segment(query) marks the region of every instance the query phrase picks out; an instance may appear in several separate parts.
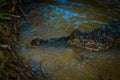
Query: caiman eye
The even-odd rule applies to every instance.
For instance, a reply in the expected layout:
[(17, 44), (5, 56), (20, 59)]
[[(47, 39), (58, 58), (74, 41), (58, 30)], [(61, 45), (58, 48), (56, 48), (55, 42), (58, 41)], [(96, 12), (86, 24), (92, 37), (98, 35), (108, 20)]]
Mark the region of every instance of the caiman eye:
[(40, 45), (40, 39), (36, 38), (37, 39), (33, 39), (31, 42), (32, 47), (33, 46), (36, 46)]

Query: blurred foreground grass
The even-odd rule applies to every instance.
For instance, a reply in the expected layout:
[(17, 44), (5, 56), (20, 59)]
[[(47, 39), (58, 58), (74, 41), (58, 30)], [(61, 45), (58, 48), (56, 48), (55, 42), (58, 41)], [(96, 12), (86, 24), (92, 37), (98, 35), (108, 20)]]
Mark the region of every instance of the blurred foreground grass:
[(19, 47), (17, 43), (18, 41), (19, 33), (19, 29), (20, 29), (17, 25), (20, 19), (22, 14), (24, 18), (25, 14), (22, 8), (22, 5), (25, 5), (33, 1), (31, 0), (0, 0), (0, 80), (34, 80), (33, 72), (32, 71), (29, 66), (29, 65), (23, 63), (22, 59), (19, 53), (18, 48)]

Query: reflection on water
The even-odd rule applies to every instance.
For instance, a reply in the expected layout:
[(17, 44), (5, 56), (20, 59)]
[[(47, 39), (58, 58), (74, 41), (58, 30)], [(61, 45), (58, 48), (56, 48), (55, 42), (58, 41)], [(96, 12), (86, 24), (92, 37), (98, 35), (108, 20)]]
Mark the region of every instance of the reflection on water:
[[(120, 8), (119, 4), (113, 4), (111, 3), (104, 5), (98, 0), (96, 2), (92, 2), (92, 3), (86, 1), (80, 2), (82, 3), (71, 2), (67, 1), (67, 2), (63, 4), (54, 2), (51, 4), (40, 3), (36, 4), (31, 4), (27, 6), (25, 6), (25, 10), (27, 14), (28, 18), (28, 20), (24, 19), (21, 21), (21, 23), (23, 27), (21, 30), (20, 43), (24, 46), (20, 49), (23, 54), (26, 63), (30, 63), (30, 64), (33, 68), (33, 70), (37, 70), (36, 69), (39, 64), (40, 60), (42, 62), (42, 66), (45, 72), (49, 74), (56, 80), (119, 80), (120, 72), (119, 66), (120, 64), (120, 54), (119, 50), (115, 50), (106, 52), (93, 52), (82, 49), (75, 48), (49, 47), (42, 46), (36, 47), (31, 47), (30, 45), (30, 41), (36, 37), (44, 39), (57, 38), (69, 35), (74, 29), (79, 29), (80, 31), (84, 31), (93, 30), (98, 27), (104, 26), (105, 25), (112, 21), (119, 21), (120, 19), (119, 12), (120, 14)], [(38, 64), (34, 63), (38, 62)]]

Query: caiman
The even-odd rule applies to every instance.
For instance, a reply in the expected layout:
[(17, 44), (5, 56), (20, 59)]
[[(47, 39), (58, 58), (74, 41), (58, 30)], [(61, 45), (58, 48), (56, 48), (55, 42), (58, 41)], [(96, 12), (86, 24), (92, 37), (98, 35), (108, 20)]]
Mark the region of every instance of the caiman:
[(47, 40), (37, 38), (32, 40), (31, 43), (32, 46), (45, 46), (60, 47), (72, 47), (83, 48), (94, 51), (104, 51), (113, 49), (118, 48), (120, 47), (120, 23), (118, 20), (117, 22), (113, 22), (108, 24), (108, 25), (101, 27), (94, 29), (96, 30), (81, 32), (77, 29), (72, 32), (71, 34), (66, 37), (56, 38), (54, 38)]

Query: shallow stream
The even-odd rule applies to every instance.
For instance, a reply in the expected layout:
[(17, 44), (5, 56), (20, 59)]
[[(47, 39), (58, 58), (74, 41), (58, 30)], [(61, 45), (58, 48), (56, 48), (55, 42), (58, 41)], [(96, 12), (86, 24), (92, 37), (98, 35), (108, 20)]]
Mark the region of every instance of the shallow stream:
[(47, 39), (54, 38), (58, 38), (66, 36), (70, 34), (73, 30), (78, 29), (82, 32), (82, 31), (86, 31), (93, 30), (99, 27), (104, 26), (110, 22), (116, 21), (120, 21), (120, 4), (112, 3), (108, 2), (104, 3), (99, 2), (99, 0), (91, 2), (87, 1), (82, 1), (78, 3), (74, 2), (67, 1), (66, 3), (58, 3), (54, 2), (49, 4), (50, 3), (38, 3), (32, 4), (25, 6), (24, 7), (27, 17), (27, 18), (22, 19), (21, 24), (23, 27), (21, 30), (20, 40), (20, 44), (23, 46), (20, 48), (20, 52), (21, 52), (24, 59), (25, 63), (29, 63), (34, 71), (36, 71), (40, 64), (40, 61), (43, 70), (47, 75), (48, 73), (48, 78), (55, 80), (120, 80), (120, 50), (114, 50), (103, 52), (93, 52), (85, 49), (75, 48), (56, 47), (44, 46), (38, 46), (34, 47), (30, 45), (31, 40), (35, 38)]

